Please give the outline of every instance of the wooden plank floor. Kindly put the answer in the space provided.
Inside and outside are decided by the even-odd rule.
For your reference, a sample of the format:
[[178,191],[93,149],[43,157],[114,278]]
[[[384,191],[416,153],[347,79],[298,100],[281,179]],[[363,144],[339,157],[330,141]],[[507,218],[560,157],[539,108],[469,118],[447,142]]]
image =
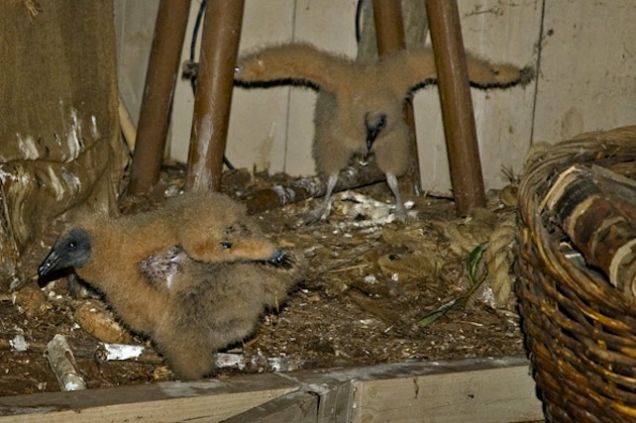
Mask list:
[[236,376],[223,381],[211,379],[193,382],[170,382],[108,389],[26,395],[0,398],[0,421],[55,422],[105,421],[114,422],[144,421],[165,422],[192,420],[209,422],[250,420],[274,422],[283,418],[294,421],[340,422],[512,422],[535,421],[543,418],[541,406],[535,395],[535,384],[530,376],[527,359],[520,357],[507,357],[498,359],[472,359],[442,362],[408,362],[364,367]]

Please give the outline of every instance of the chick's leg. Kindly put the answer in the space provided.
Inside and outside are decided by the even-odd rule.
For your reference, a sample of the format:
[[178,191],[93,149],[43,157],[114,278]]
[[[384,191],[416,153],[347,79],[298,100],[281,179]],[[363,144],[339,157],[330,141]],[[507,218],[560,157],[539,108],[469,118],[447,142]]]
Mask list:
[[394,174],[386,173],[387,182],[395,198],[395,214],[397,219],[401,222],[405,222],[407,218],[406,210],[402,202],[397,178]]
[[314,223],[320,220],[326,220],[331,212],[332,194],[338,179],[338,173],[329,176],[328,178],[326,191],[324,199],[321,205],[308,214],[303,220],[304,224],[309,224]]

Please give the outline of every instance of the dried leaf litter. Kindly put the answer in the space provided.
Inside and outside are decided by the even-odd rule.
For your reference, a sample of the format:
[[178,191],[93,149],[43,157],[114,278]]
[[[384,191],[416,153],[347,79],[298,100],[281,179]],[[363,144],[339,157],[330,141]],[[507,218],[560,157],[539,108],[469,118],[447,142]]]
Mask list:
[[[301,368],[348,366],[412,360],[435,360],[522,354],[523,349],[513,297],[504,293],[515,277],[510,272],[511,256],[492,255],[504,258],[491,265],[482,262],[481,272],[499,268],[499,282],[490,276],[464,307],[451,310],[426,327],[418,323],[427,315],[461,296],[471,285],[466,268],[468,255],[478,245],[487,245],[496,228],[514,225],[514,210],[504,196],[491,195],[488,208],[462,219],[455,218],[452,201],[424,197],[409,205],[411,219],[405,226],[393,222],[390,192],[381,183],[361,190],[343,192],[335,196],[333,214],[328,222],[307,226],[296,226],[298,217],[315,207],[315,199],[263,212],[257,216],[269,234],[284,247],[302,249],[310,262],[310,276],[278,311],[263,316],[262,324],[251,339],[217,355],[220,378],[236,372],[285,371]],[[99,331],[89,320],[94,313],[107,320],[108,309],[94,299],[73,300],[68,294],[66,280],[59,280],[41,290],[28,283],[29,290],[0,298],[0,395],[60,390],[43,354],[46,345],[57,333],[66,336],[88,389],[172,379],[173,375],[157,358],[147,341],[104,325]],[[124,213],[160,206],[166,196],[176,195],[183,187],[183,168],[171,165],[164,170],[159,188],[143,199],[123,199],[121,206]],[[252,177],[245,172],[234,172],[226,178],[226,192],[236,198],[244,198],[251,192],[281,181],[286,176]],[[103,343],[121,341],[144,346],[149,358],[136,361],[107,360]],[[41,244],[41,251],[33,251],[28,258],[35,266],[54,237],[54,231]],[[494,244],[511,252],[513,241],[509,233]]]

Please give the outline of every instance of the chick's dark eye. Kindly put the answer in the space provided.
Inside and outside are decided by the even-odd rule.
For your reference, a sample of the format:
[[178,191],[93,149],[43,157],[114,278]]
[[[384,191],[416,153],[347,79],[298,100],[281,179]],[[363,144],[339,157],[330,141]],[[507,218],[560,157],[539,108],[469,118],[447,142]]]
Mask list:
[[69,242],[68,246],[70,247],[68,248],[75,249],[76,247],[76,243],[74,241],[70,241],[72,242]]
[[223,249],[230,249],[232,247],[232,243],[228,242],[221,242],[220,244]]

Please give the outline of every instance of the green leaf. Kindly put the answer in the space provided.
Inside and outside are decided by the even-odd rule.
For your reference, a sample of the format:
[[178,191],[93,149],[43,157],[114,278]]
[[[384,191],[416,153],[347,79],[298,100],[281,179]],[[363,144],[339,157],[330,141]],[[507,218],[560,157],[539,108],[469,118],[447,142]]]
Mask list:
[[467,265],[468,275],[472,283],[474,284],[478,282],[478,274],[479,265],[483,257],[483,255],[486,249],[485,243],[477,246],[469,253]]
[[420,326],[425,327],[431,324],[444,315],[456,304],[457,300],[458,299],[454,299],[449,302],[441,306],[435,310],[429,313],[422,319],[418,322]]
[[470,252],[467,261],[467,266],[468,276],[472,284],[470,288],[463,294],[424,316],[425,317],[418,322],[421,327],[429,326],[452,309],[457,308],[464,307],[469,299],[485,279],[485,277],[481,278],[478,277],[479,265],[483,257],[484,252],[486,249],[486,244],[480,244]]

